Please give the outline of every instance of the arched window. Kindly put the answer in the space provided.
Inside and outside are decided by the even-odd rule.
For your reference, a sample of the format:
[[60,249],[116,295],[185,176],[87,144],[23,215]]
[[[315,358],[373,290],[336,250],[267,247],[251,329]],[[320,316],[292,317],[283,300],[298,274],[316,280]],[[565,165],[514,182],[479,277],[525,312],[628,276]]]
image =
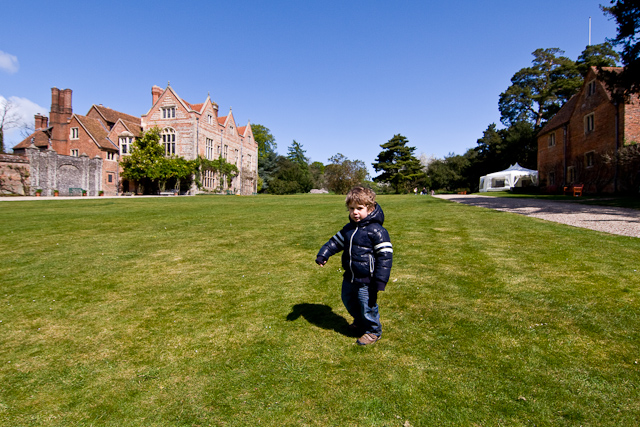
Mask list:
[[170,156],[176,155],[176,137],[175,130],[171,128],[165,128],[162,132],[162,142],[164,146],[165,150],[165,155]]

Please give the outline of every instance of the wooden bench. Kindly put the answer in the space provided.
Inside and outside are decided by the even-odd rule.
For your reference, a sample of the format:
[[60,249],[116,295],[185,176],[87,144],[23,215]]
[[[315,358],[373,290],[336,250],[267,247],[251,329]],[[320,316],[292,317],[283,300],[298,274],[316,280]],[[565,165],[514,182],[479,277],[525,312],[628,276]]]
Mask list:
[[584,186],[583,184],[579,184],[577,185],[576,185],[564,187],[564,194],[567,195],[571,195],[571,194],[575,197],[582,196],[583,192],[583,188]]
[[573,187],[573,197],[582,196],[583,189],[584,185],[582,184],[574,186]]
[[171,191],[164,191],[160,192],[160,195],[163,196],[176,196],[178,194],[177,191],[173,190]]

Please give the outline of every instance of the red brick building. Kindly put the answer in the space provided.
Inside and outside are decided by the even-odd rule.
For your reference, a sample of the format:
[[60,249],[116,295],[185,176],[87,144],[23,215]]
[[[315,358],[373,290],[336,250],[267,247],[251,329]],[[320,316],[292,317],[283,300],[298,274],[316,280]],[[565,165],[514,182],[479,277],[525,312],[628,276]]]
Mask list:
[[[102,160],[101,177],[91,190],[96,193],[102,191],[107,195],[115,195],[125,191],[136,191],[135,183],[122,182],[120,163],[121,157],[129,154],[134,140],[141,132],[156,126],[161,127],[165,154],[180,156],[190,160],[200,155],[211,160],[217,159],[220,155],[238,167],[239,174],[228,186],[226,182],[221,183],[218,176],[207,172],[203,178],[204,189],[210,191],[230,190],[239,194],[251,194],[257,192],[257,144],[253,138],[250,124],[238,128],[231,112],[226,117],[218,117],[218,106],[208,98],[201,104],[191,104],[181,99],[170,86],[163,90],[155,85],[152,89],[152,107],[142,119],[98,105],[93,105],[85,116],[72,113],[72,90],[52,88],[52,99],[49,117],[37,114],[35,118],[35,132],[13,148],[14,154],[25,155],[28,148],[32,146],[42,151],[52,150],[59,155]],[[55,179],[48,183],[43,179],[37,185],[41,187],[49,185],[49,191],[58,185]],[[60,188],[61,195],[65,195],[70,191]],[[58,164],[69,166],[64,161]],[[199,191],[194,187],[191,193]]]
[[161,128],[161,142],[164,146],[166,155],[176,155],[188,160],[195,159],[198,155],[209,160],[216,160],[221,156],[228,162],[234,164],[240,173],[229,183],[209,171],[205,171],[202,178],[202,185],[206,191],[230,191],[237,194],[251,194],[257,192],[257,162],[258,146],[254,139],[250,123],[241,127],[237,126],[231,110],[227,116],[218,117],[218,106],[208,95],[204,103],[192,104],[182,99],[169,84],[165,90],[157,86],[152,86],[152,105],[149,111],[142,116],[142,125],[145,131],[153,127]]
[[[85,156],[102,159],[102,176],[98,188],[107,195],[117,195],[119,190],[119,164],[120,144],[124,141],[131,143],[134,137],[140,134],[142,130],[139,118],[98,105],[93,105],[86,116],[74,114],[72,108],[72,89],[62,89],[52,88],[52,100],[49,118],[38,113],[35,117],[35,132],[13,148],[14,154],[25,154],[25,149],[29,147],[32,143],[41,150],[51,149],[60,155],[76,157]],[[66,194],[69,190],[60,189],[62,194]]]
[[[597,70],[594,66],[586,76],[581,90],[569,100],[538,134],[538,167],[540,186],[550,192],[561,191],[563,187],[581,183],[585,185],[585,192],[612,192],[620,190],[621,174],[626,172],[614,162],[606,162],[607,157],[615,156],[622,147],[640,141],[640,103],[636,95],[627,102],[616,102],[611,93],[603,82],[597,78]],[[608,68],[607,70],[616,71],[621,68]]]

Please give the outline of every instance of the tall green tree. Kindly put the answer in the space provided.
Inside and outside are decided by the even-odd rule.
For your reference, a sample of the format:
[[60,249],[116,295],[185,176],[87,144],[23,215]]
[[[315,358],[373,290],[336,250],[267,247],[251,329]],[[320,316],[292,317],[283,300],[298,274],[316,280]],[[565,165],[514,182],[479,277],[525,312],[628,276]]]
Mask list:
[[308,166],[306,169],[296,162],[284,156],[278,156],[277,161],[278,165],[277,170],[269,184],[267,192],[271,194],[286,194],[307,193],[314,187],[309,173]]
[[278,155],[274,151],[270,151],[265,154],[265,156],[259,161],[258,165],[259,187],[260,187],[259,192],[264,192],[268,190],[270,183],[276,174],[278,170]]
[[583,51],[576,61],[577,68],[583,78],[592,66],[599,67],[614,67],[620,59],[620,55],[615,51],[610,43],[606,42],[601,44],[587,46]]
[[620,49],[621,57],[621,61],[625,67],[623,71],[619,73],[606,73],[604,76],[607,83],[610,88],[622,88],[625,96],[635,93],[640,93],[640,3],[636,0],[612,0],[609,7],[601,6],[602,10],[616,21],[617,25],[617,36],[609,41],[615,46]]
[[278,156],[275,150],[277,147],[276,141],[270,130],[266,127],[259,124],[251,125],[255,141],[258,143],[258,191],[262,192],[266,191],[273,176],[277,171],[277,158]]
[[309,165],[309,169],[311,177],[313,184],[313,188],[318,189],[322,189],[326,187],[325,178],[325,166],[322,162],[314,161]]
[[338,194],[347,194],[348,191],[355,186],[363,183],[366,179],[368,175],[365,163],[360,160],[356,160],[352,161],[343,155],[339,153],[330,158],[329,163],[325,168],[325,176],[327,189]]
[[582,79],[574,61],[561,55],[565,52],[557,48],[536,49],[532,54],[534,58],[531,67],[524,68],[515,73],[511,80],[511,85],[499,97],[499,108],[501,115],[501,121],[506,127],[520,121],[528,121],[538,129],[543,121],[547,120],[557,113],[563,103],[576,93],[582,84]]
[[397,134],[386,143],[380,145],[383,150],[378,155],[375,162],[372,164],[376,172],[382,172],[373,181],[390,184],[395,190],[396,194],[408,191],[410,185],[418,182],[424,175],[420,161],[414,156],[415,148],[408,146],[408,139],[400,134]]
[[302,167],[308,167],[309,158],[305,156],[306,150],[303,149],[301,144],[294,140],[293,140],[292,144],[288,147],[288,151],[287,158],[296,163]]
[[146,191],[150,191],[150,187],[160,178],[160,170],[159,165],[164,161],[164,149],[160,143],[160,130],[157,126],[145,132],[138,138],[134,140],[130,154],[122,159],[120,163],[123,169],[122,176],[124,179],[137,181]]
[[444,159],[436,159],[430,163],[427,170],[427,174],[430,180],[433,190],[439,190],[452,191],[466,189],[470,189],[470,184],[468,180],[467,170],[470,165],[470,160],[467,156],[457,155],[453,153],[449,153]]
[[188,161],[181,157],[165,157],[163,147],[160,143],[160,128],[154,127],[143,134],[133,142],[130,155],[124,157],[120,163],[123,169],[122,178],[137,181],[143,188],[143,192],[152,193],[159,189],[164,190],[168,182],[174,181],[178,187],[183,180],[190,179],[196,169],[197,161]]
[[262,125],[258,124],[252,124],[251,127],[254,137],[254,139],[258,145],[258,158],[259,162],[263,160],[269,153],[275,153],[275,150],[277,147],[276,141],[270,130],[266,127]]

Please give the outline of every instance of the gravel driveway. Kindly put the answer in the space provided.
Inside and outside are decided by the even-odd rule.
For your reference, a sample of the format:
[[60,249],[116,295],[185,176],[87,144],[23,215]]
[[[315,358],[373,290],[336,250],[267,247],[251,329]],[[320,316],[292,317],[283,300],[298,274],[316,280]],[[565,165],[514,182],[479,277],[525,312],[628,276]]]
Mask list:
[[505,198],[477,195],[437,195],[436,197],[460,203],[530,216],[546,220],[609,233],[634,237],[640,237],[640,211],[626,208],[595,206],[569,202],[560,202],[536,199],[516,198]]

